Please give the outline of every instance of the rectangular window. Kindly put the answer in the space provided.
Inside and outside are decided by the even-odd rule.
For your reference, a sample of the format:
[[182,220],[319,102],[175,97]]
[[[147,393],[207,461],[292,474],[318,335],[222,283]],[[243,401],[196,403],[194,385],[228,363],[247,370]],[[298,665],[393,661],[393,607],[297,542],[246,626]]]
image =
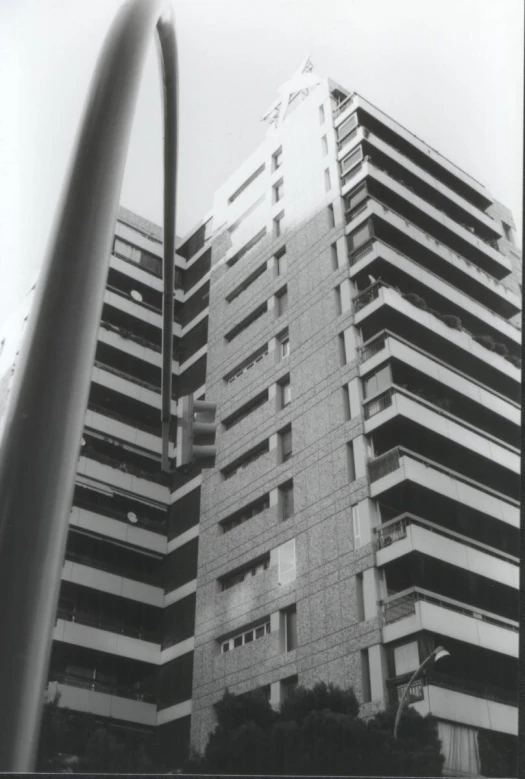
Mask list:
[[325,187],[325,191],[329,191],[331,188],[331,182],[330,173],[329,169],[325,169],[324,174]]
[[361,147],[358,147],[343,158],[341,162],[341,171],[343,175],[344,175],[361,162],[363,155]]
[[355,459],[353,441],[352,441],[347,444],[347,455],[348,473],[349,481],[353,483],[356,479],[355,464]]
[[392,380],[390,364],[386,364],[370,376],[365,379],[363,383],[363,394],[365,398],[367,398],[377,394],[388,388],[391,384]]
[[282,147],[280,147],[272,156],[272,167],[273,171],[277,170],[281,167],[282,163]]
[[280,453],[281,455],[280,460],[282,464],[292,457],[292,431],[290,426],[290,428],[280,433]]
[[355,575],[356,595],[356,604],[357,618],[359,622],[363,622],[365,618],[364,607],[364,601],[363,578],[363,573],[359,573]]
[[220,580],[221,590],[225,591],[247,580],[268,570],[270,563],[270,557],[268,553],[265,557],[253,562],[243,568],[243,569],[227,575]]
[[338,141],[341,141],[353,131],[357,126],[357,113],[352,113],[337,129],[337,133]]
[[283,179],[280,179],[273,187],[273,202],[275,203],[279,202],[282,198],[284,193],[283,188]]
[[280,407],[281,410],[291,403],[291,386],[289,376],[288,378],[279,383]]
[[320,106],[319,107],[319,120],[321,125],[324,124],[325,120],[325,113],[324,106],[322,105]]
[[345,211],[347,212],[352,210],[355,208],[365,200],[368,196],[366,183],[363,183],[346,195],[345,200]]
[[246,644],[263,637],[271,632],[271,626],[270,621],[265,621],[260,624],[245,631],[240,634],[225,640],[221,642],[221,650],[223,654],[227,652],[240,647]]
[[360,521],[358,504],[353,504],[351,507],[352,524],[354,540],[354,549],[357,549],[361,547]]
[[278,317],[282,315],[287,312],[288,308],[288,295],[286,288],[280,292],[276,294],[277,312]]
[[229,385],[238,379],[246,372],[250,370],[265,358],[268,353],[268,346],[264,346],[241,363],[231,372],[224,377],[224,379]]
[[281,510],[281,518],[285,520],[292,516],[294,513],[293,481],[279,487]]
[[350,394],[348,385],[344,385],[342,388],[343,402],[343,417],[345,421],[350,421],[351,417]]
[[340,363],[341,367],[347,364],[346,344],[345,343],[344,333],[340,333],[338,336],[338,341],[339,353]]
[[371,221],[367,220],[355,230],[355,231],[348,235],[347,239],[348,243],[348,248],[350,252],[354,251],[357,249],[373,237],[373,229]]
[[274,238],[280,237],[282,233],[282,221],[284,216],[284,212],[282,212],[274,218],[273,223],[273,234]]
[[328,153],[328,145],[327,138],[328,137],[324,136],[321,138],[322,148],[322,153],[325,157]]
[[338,269],[338,259],[337,246],[334,242],[331,246],[331,258],[332,270],[335,271]]
[[297,647],[297,615],[296,606],[293,607],[284,612],[285,646],[285,651],[288,652],[295,650]]
[[275,275],[277,276],[281,275],[287,271],[287,266],[286,247],[283,246],[274,256],[275,262],[275,268],[276,270]]
[[335,219],[334,208],[332,204],[331,204],[327,207],[328,215],[328,220],[329,228],[331,229],[335,227]]
[[340,316],[342,313],[342,308],[341,293],[340,286],[338,286],[334,288],[335,300],[335,304],[336,316]]
[[245,181],[230,197],[227,203],[233,203],[245,190],[258,176],[262,174],[265,169],[265,165],[263,163],[253,174],[248,177]]
[[296,562],[295,539],[292,539],[278,547],[278,580],[279,584],[286,584],[296,579]]
[[279,349],[280,359],[284,359],[289,355],[290,351],[290,345],[288,333],[279,339]]
[[361,660],[362,682],[363,703],[370,702],[371,700],[371,682],[370,673],[369,654],[368,649],[361,650]]
[[239,511],[238,511],[221,521],[222,530],[225,533],[230,531],[252,518],[263,512],[269,508],[269,494],[267,494],[249,504]]
[[265,441],[252,449],[239,458],[233,463],[229,465],[221,471],[224,479],[229,479],[246,468],[269,451],[268,441]]

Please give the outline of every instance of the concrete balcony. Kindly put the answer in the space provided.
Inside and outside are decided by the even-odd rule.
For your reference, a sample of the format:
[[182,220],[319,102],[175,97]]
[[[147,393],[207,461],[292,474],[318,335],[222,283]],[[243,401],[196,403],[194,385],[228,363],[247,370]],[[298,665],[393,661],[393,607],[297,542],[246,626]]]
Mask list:
[[164,606],[164,591],[162,587],[137,581],[136,575],[134,578],[111,571],[109,563],[106,570],[102,569],[106,566],[94,566],[89,559],[84,563],[69,559],[64,562],[61,579],[76,584],[160,608]]
[[[406,217],[413,223],[419,221],[418,212],[425,215],[432,236],[447,245],[465,247],[464,251],[460,249],[462,254],[467,254],[474,263],[498,278],[502,278],[511,272],[511,264],[509,259],[500,253],[496,246],[491,245],[457,222],[445,213],[398,181],[392,176],[369,161],[365,167],[365,174],[397,196],[400,205],[396,208],[402,217],[405,208],[404,203],[410,204],[410,216]],[[385,202],[388,204],[390,198]]]
[[135,317],[140,321],[153,325],[162,329],[162,315],[155,309],[143,303],[136,302],[125,294],[115,289],[106,288],[104,294],[104,303]]
[[381,567],[414,551],[432,557],[467,570],[473,574],[483,576],[515,589],[519,588],[519,559],[494,548],[409,513],[405,513],[399,517],[384,523],[375,529],[376,543],[378,547],[376,554],[377,567]]
[[102,536],[116,540],[158,553],[163,554],[168,554],[168,542],[166,536],[158,532],[147,530],[148,526],[158,527],[159,524],[143,516],[137,517],[137,524],[130,524],[125,512],[121,514],[120,519],[105,515],[94,510],[73,506],[70,515],[70,525],[96,533]]
[[[431,714],[436,718],[478,728],[517,735],[518,721],[518,713],[517,704],[508,700],[509,696],[503,691],[484,689],[483,686],[448,678],[444,675],[431,673],[425,678],[415,682],[409,693],[409,703],[423,716]],[[396,699],[401,695],[407,683],[396,685]]]
[[120,257],[112,253],[110,260],[110,267],[150,287],[159,292],[163,292],[163,284],[162,279],[144,270],[131,260],[127,261]]
[[434,593],[418,587],[413,587],[384,599],[382,603],[383,621],[383,642],[388,643],[425,631],[460,641],[516,658],[519,650],[519,623],[498,615]]
[[77,473],[108,485],[116,487],[138,496],[146,498],[168,505],[169,503],[169,488],[163,485],[157,484],[145,479],[123,471],[89,458],[81,456],[78,464]]
[[515,528],[519,528],[519,502],[504,495],[431,460],[402,447],[398,447],[369,461],[368,466],[370,482],[370,497],[375,498],[382,496],[382,501],[388,504],[389,495],[403,488],[409,488],[421,492],[427,496],[428,501],[433,501],[433,495],[453,503],[460,503],[476,512],[501,521]]
[[[393,334],[387,330],[362,347],[361,354],[364,356],[371,355],[358,367],[361,378],[374,371],[379,365],[387,360],[396,360],[406,365],[413,367],[430,378],[440,382],[443,386],[463,396],[485,412],[489,410],[514,425],[518,429],[521,423],[521,416],[519,404],[513,402],[495,392],[422,350],[415,347],[400,337]],[[377,350],[372,354],[373,349]]]
[[[485,458],[492,463],[516,474],[520,474],[520,457],[519,450],[441,409],[424,399],[402,388],[394,386],[365,402],[364,407],[365,421],[364,430],[367,435],[371,434],[379,428],[400,417],[412,425],[416,425],[427,430],[427,437],[432,433],[439,435],[440,440],[445,439],[464,448],[477,456]],[[448,444],[444,440],[443,448]],[[469,455],[465,451],[465,457]]]
[[[106,387],[147,405],[160,409],[161,403],[161,398],[160,389],[153,388],[153,385],[134,379],[119,371],[96,362],[92,374],[92,381],[102,386]],[[172,413],[176,415],[176,401],[172,400]]]
[[363,301],[362,306],[354,315],[354,324],[361,327],[364,339],[386,328],[436,357],[444,361],[452,367],[460,370],[477,382],[481,383],[512,399],[518,400],[521,377],[521,371],[503,357],[479,344],[466,332],[448,326],[432,314],[413,305],[395,290],[379,285],[374,293],[369,293],[369,300]]
[[[161,352],[151,345],[140,344],[135,341],[123,336],[118,333],[116,329],[110,329],[110,325],[103,323],[99,329],[98,336],[98,341],[107,344],[112,347],[143,361],[160,368],[162,364],[162,359]],[[178,362],[173,360],[173,371],[178,366]]]
[[[110,412],[92,410],[88,409],[85,419],[85,427],[97,430],[110,436],[134,445],[135,446],[160,455],[161,451],[160,424],[158,436],[137,428],[127,422],[112,416]],[[175,445],[170,442],[170,456],[174,457]]]
[[422,297],[426,300],[436,300],[435,307],[444,308],[452,314],[457,315],[477,333],[490,333],[496,340],[500,337],[519,347],[521,340],[521,331],[500,316],[436,274],[380,240],[375,240],[370,243],[371,250],[358,262],[353,264],[350,269],[350,278],[354,279],[363,275],[365,270],[377,278],[379,276],[393,286],[398,285],[407,290],[416,287],[421,290]]
[[108,629],[104,629],[59,618],[55,626],[53,636],[54,640],[134,660],[150,663],[154,665],[160,665],[160,644],[112,632]]
[[59,694],[58,706],[76,711],[144,725],[156,725],[157,719],[157,708],[155,703],[143,700],[140,693],[130,690],[107,692],[108,688],[93,682],[93,683],[65,674],[54,674],[54,680],[49,682],[47,690],[47,697],[52,700]]
[[392,146],[381,139],[374,132],[367,131],[365,136],[368,144],[393,160],[398,165],[403,166],[407,173],[418,177],[423,183],[431,186],[441,194],[447,197],[453,205],[462,211],[472,219],[477,221],[481,227],[491,230],[496,238],[504,236],[501,225],[480,209],[464,198],[451,188],[437,179]]

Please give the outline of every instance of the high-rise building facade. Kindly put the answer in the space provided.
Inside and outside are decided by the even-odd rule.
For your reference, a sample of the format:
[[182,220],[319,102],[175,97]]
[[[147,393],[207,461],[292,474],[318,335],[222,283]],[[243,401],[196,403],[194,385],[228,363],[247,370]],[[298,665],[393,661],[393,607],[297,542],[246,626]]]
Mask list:
[[440,644],[450,653],[412,688],[409,704],[436,717],[449,771],[480,771],[479,752],[483,738],[502,751],[513,750],[517,735],[518,577],[521,255],[515,244],[513,218],[485,187],[359,95],[314,75],[306,62],[265,117],[270,123],[264,142],[215,194],[212,211],[177,247],[174,345],[173,458],[178,397],[188,394],[218,402],[217,455],[213,469],[187,468],[170,476],[160,473],[161,230],[121,208],[111,259],[74,500],[50,672],[50,692],[60,691],[60,705],[102,718],[115,727],[160,734],[168,760],[176,766],[190,744],[201,750],[214,723],[214,706],[226,688],[238,695],[260,687],[277,707],[295,684],[310,686],[319,680],[355,689],[364,717],[399,699],[413,671]]

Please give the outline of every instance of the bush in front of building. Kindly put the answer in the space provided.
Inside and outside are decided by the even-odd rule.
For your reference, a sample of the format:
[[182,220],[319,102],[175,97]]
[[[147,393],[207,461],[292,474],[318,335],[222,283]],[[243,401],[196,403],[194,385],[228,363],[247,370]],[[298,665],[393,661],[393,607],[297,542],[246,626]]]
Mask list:
[[236,697],[227,691],[216,707],[217,723],[202,756],[195,754],[185,763],[183,771],[190,773],[264,774],[410,776],[441,776],[443,761],[435,722],[428,716],[424,718],[408,707],[403,713],[397,740],[392,737],[396,707],[379,713],[367,720],[359,717],[359,704],[352,690],[343,690],[333,685],[318,683],[311,689],[296,686],[277,713],[261,692]]

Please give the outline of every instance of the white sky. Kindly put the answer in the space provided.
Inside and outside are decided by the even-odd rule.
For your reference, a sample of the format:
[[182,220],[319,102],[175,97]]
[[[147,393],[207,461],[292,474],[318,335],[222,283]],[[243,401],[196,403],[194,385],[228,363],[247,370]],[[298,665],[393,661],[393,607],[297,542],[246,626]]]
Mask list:
[[[266,128],[259,119],[277,96],[277,87],[290,77],[310,50],[315,70],[358,92],[486,185],[493,195],[512,210],[521,235],[523,151],[523,0],[173,0],[179,48],[180,122],[177,234],[183,236],[212,206],[212,194],[263,139]],[[5,0],[0,3],[0,79],[4,78],[0,146],[0,323],[29,288],[42,260],[90,80],[105,32],[122,0]],[[162,215],[161,100],[155,48],[152,42],[140,92],[121,200],[121,204],[159,224]]]

